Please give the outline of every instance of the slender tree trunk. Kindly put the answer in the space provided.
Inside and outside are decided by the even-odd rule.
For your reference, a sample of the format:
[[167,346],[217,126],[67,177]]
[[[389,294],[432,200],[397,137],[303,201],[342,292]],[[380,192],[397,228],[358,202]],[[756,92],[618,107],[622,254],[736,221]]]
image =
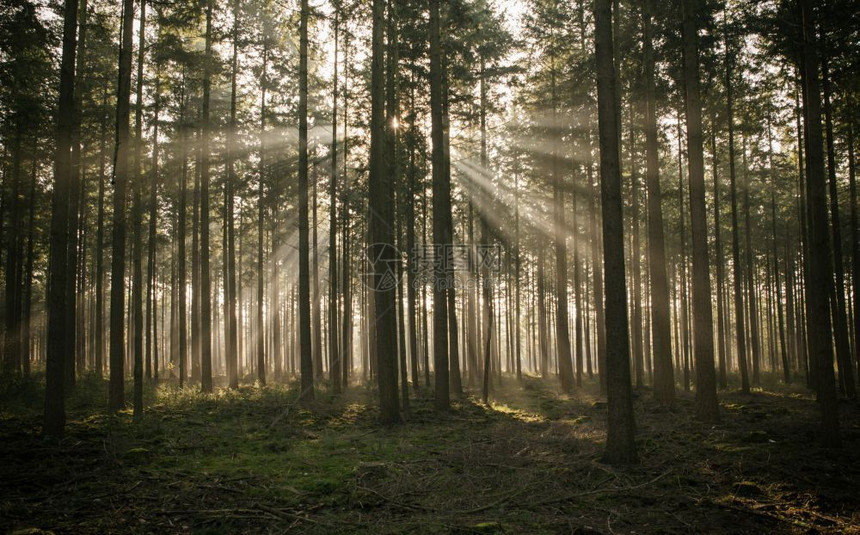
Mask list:
[[682,359],[683,381],[685,392],[690,392],[690,326],[688,296],[690,288],[687,277],[688,263],[687,259],[686,224],[683,179],[683,150],[680,114],[677,123],[678,149],[678,194],[680,238],[680,255],[679,260],[681,295],[680,301],[681,315],[681,346],[678,357]]
[[[153,359],[153,345],[157,356],[157,325],[154,296],[155,292],[156,276],[155,271],[156,249],[157,200],[158,192],[158,162],[159,154],[158,131],[159,112],[158,101],[160,97],[157,93],[155,97],[156,105],[153,126],[153,143],[151,179],[150,187],[147,258],[146,322],[146,379],[152,379]],[[156,382],[158,378],[157,370],[158,366],[157,357],[154,362]]]
[[656,100],[654,82],[655,61],[652,42],[651,23],[652,0],[643,0],[643,53],[644,57],[646,106],[644,120],[644,129],[646,141],[646,177],[648,197],[648,220],[649,246],[648,255],[650,278],[652,327],[652,338],[654,361],[654,396],[660,403],[670,406],[674,404],[675,393],[674,374],[672,359],[670,324],[669,294],[667,278],[662,201],[659,172],[659,145],[656,118]]
[[824,112],[825,116],[825,129],[831,226],[833,250],[833,266],[835,278],[835,284],[831,298],[831,309],[833,317],[834,335],[840,387],[844,395],[850,399],[856,398],[856,389],[848,329],[849,324],[845,296],[845,272],[838,195],[832,114],[830,99],[831,91],[828,64],[828,55],[825,50],[821,55]]
[[[558,172],[560,154],[554,152],[550,155],[553,190],[553,206],[555,253],[556,258],[555,281],[556,296],[558,303],[556,310],[556,323],[557,353],[560,375],[561,391],[569,394],[573,388],[574,381],[571,357],[571,349],[568,326],[567,271],[567,258],[566,235],[564,216],[564,194],[562,180],[562,174]],[[554,120],[557,115],[557,103],[554,60],[552,57],[551,78],[551,85],[553,113]],[[486,153],[486,141],[482,145],[482,153]],[[482,131],[485,131],[485,120],[482,116]],[[484,95],[487,91],[481,90]]]
[[343,384],[342,377],[342,363],[339,351],[338,320],[339,304],[337,256],[337,193],[338,171],[337,135],[338,105],[338,67],[339,5],[336,5],[334,15],[334,67],[332,87],[333,98],[332,119],[332,136],[330,149],[331,163],[331,175],[329,189],[330,207],[329,220],[329,355],[331,384],[334,393],[341,393]]
[[[397,351],[395,305],[395,285],[390,280],[394,272],[395,254],[393,240],[392,179],[385,161],[386,136],[385,113],[384,60],[385,0],[373,0],[372,7],[371,110],[370,127],[369,218],[370,244],[368,249],[373,268],[373,291],[375,338],[371,346],[376,356],[381,415],[382,423],[392,424],[400,421],[397,381]],[[439,6],[435,0],[431,5],[431,13],[434,5]]]
[[[96,282],[95,341],[94,356],[96,377],[102,377],[104,370],[105,331],[104,326],[104,249],[106,245],[104,237],[105,201],[105,186],[106,176],[105,172],[107,147],[107,112],[102,117],[100,128],[101,133],[99,182],[98,189],[98,205],[96,239]],[[102,103],[105,108],[107,101],[108,87],[105,83],[103,94]]]
[[256,355],[257,381],[262,385],[266,384],[264,311],[264,280],[263,276],[264,254],[263,242],[264,238],[264,221],[265,211],[264,188],[266,173],[266,144],[265,137],[266,115],[267,66],[268,56],[268,40],[264,38],[262,55],[261,92],[260,104],[261,108],[259,141],[260,145],[259,151],[258,192],[257,206],[258,210],[257,227],[257,263],[256,267],[257,285],[256,331],[255,341]]
[[758,322],[757,290],[754,279],[754,271],[755,258],[752,252],[752,247],[749,192],[751,179],[747,167],[746,150],[746,139],[743,135],[742,148],[743,193],[743,203],[745,234],[745,271],[746,275],[749,330],[749,339],[751,352],[753,373],[752,382],[754,386],[760,385],[760,368],[761,362],[760,345],[761,341]]
[[789,356],[786,341],[785,325],[784,321],[781,288],[779,269],[780,264],[777,245],[777,215],[775,197],[776,186],[775,181],[773,161],[773,144],[770,120],[768,120],[767,128],[768,140],[768,165],[771,184],[771,212],[772,234],[772,243],[774,286],[776,295],[774,305],[776,309],[779,335],[780,352],[782,361],[783,377],[786,384],[791,383],[790,373]]
[[833,281],[828,231],[821,118],[821,107],[818,76],[819,68],[815,20],[810,0],[798,0],[802,42],[801,78],[804,89],[804,103],[803,107],[807,158],[806,174],[809,209],[809,251],[810,284],[806,298],[808,303],[809,345],[810,353],[817,365],[818,400],[822,411],[821,438],[825,446],[836,447],[840,443],[838,410],[833,363],[832,329],[828,299],[831,294]]
[[129,130],[133,12],[133,0],[123,0],[122,39],[119,64],[120,70],[117,98],[117,116],[113,212],[113,229],[110,324],[110,364],[109,409],[116,412],[125,406],[124,392],[125,336],[125,260],[127,187],[129,176],[129,152],[130,134]]
[[[65,342],[65,326],[66,270],[68,239],[68,212],[71,171],[70,153],[72,141],[77,21],[78,0],[66,0],[64,4],[62,54],[60,65],[60,84],[56,134],[54,180],[50,234],[49,274],[51,278],[47,300],[48,326],[46,365],[46,388],[43,435],[58,438],[64,434],[65,418],[64,370],[67,354],[70,350]],[[132,2],[127,0],[126,5]]]
[[718,385],[720,389],[727,389],[726,324],[724,302],[724,264],[723,249],[721,237],[720,196],[720,192],[716,138],[716,123],[712,112],[711,117],[711,147],[714,199],[715,257],[717,292],[717,318],[718,372]]
[[[187,297],[186,250],[187,228],[187,204],[188,156],[187,150],[188,142],[188,128],[186,123],[187,103],[186,73],[184,71],[181,96],[181,108],[179,122],[180,158],[181,171],[180,178],[179,205],[177,221],[178,229],[177,249],[178,273],[178,338],[179,384],[182,388],[185,382],[187,366]],[[196,268],[196,264],[191,267]]]
[[743,393],[749,393],[750,389],[747,363],[744,303],[742,288],[743,269],[740,260],[740,249],[736,176],[735,161],[733,112],[734,108],[733,95],[732,71],[734,59],[734,53],[729,50],[727,41],[726,46],[727,51],[725,60],[726,64],[727,111],[729,164],[730,174],[730,189],[732,216],[732,254],[735,315],[735,325],[738,363],[741,376]]
[[352,370],[352,302],[350,264],[349,200],[348,137],[348,119],[349,103],[348,99],[349,61],[349,35],[345,31],[344,56],[344,72],[343,95],[344,100],[343,119],[344,134],[343,139],[343,189],[342,226],[343,258],[342,277],[343,307],[342,330],[342,377],[343,389],[347,388],[349,376]]
[[693,292],[697,413],[700,419],[710,422],[719,421],[719,406],[717,401],[715,376],[712,310],[705,197],[703,139],[699,78],[698,37],[695,19],[697,0],[685,0],[683,29],[684,41],[684,58],[688,159],[690,186],[690,195],[693,265]]
[[313,230],[311,238],[311,269],[312,275],[311,279],[312,289],[312,339],[314,377],[323,377],[321,305],[319,279],[318,232],[318,215],[317,206],[319,177],[316,162],[313,166],[311,209],[311,226]]
[[135,420],[140,420],[143,415],[143,287],[142,260],[142,221],[143,217],[142,194],[143,181],[142,160],[143,139],[142,135],[143,125],[143,66],[145,55],[145,0],[141,0],[138,36],[139,41],[138,48],[135,121],[134,169],[132,175],[133,200],[132,215],[133,252],[132,281],[132,294],[133,326],[132,330],[134,366],[133,373],[134,379],[133,408]]
[[308,125],[307,117],[308,81],[308,23],[309,13],[308,0],[301,0],[299,82],[299,185],[299,311],[299,332],[301,383],[301,399],[307,401],[314,400],[313,367],[311,333],[311,304],[309,263],[308,194]]
[[[83,0],[79,7],[79,23],[78,48],[73,116],[71,155],[71,173],[68,221],[68,258],[67,262],[68,278],[66,289],[66,327],[65,332],[67,348],[75,348],[77,344],[78,330],[77,290],[78,286],[79,219],[81,207],[83,165],[81,155],[81,127],[86,58],[87,1]],[[75,350],[68,352],[68,360],[65,369],[65,378],[67,391],[74,387],[77,374],[83,371],[83,363],[76,359]],[[16,288],[10,297],[15,321],[18,317],[19,296],[17,290],[17,271],[9,270],[9,278],[16,282]],[[12,202],[12,213],[16,226],[20,219],[17,189]],[[16,248],[14,264],[17,268],[17,258],[21,257]],[[19,234],[16,228],[12,237],[16,239]]]
[[212,392],[212,328],[210,250],[209,207],[209,192],[210,180],[209,157],[211,71],[212,51],[211,53],[213,0],[206,0],[206,22],[203,79],[202,124],[201,142],[200,203],[200,258],[199,262],[200,276],[200,336],[201,388],[204,393]]
[[[435,389],[435,405],[438,410],[448,410],[450,402],[448,354],[448,325],[446,293],[443,282],[447,280],[446,267],[448,251],[444,248],[446,243],[446,227],[443,212],[445,205],[443,197],[445,190],[444,186],[443,109],[442,72],[440,42],[440,0],[430,0],[430,58],[432,166],[433,220],[433,235],[435,255],[443,255],[434,262],[435,269],[433,280],[433,338]],[[375,5],[381,0],[373,0]]]
[[231,68],[230,75],[231,92],[230,99],[230,116],[228,128],[226,154],[225,205],[226,247],[224,292],[225,296],[225,359],[228,387],[237,390],[239,383],[238,356],[237,336],[238,332],[236,312],[237,308],[235,234],[235,184],[233,151],[236,144],[237,115],[237,95],[238,45],[240,26],[240,13],[238,0],[233,0],[232,5],[233,16]]
[[631,213],[632,225],[631,261],[632,277],[632,328],[631,336],[632,342],[633,360],[635,367],[635,384],[637,389],[642,389],[644,377],[644,362],[642,328],[642,298],[640,240],[640,219],[639,181],[636,162],[636,144],[634,125],[635,110],[631,104],[630,115],[630,170],[632,205]]
[[637,460],[634,438],[635,429],[630,378],[629,343],[626,300],[627,296],[624,263],[623,219],[621,193],[620,152],[618,130],[618,106],[615,98],[617,81],[613,47],[613,16],[609,0],[595,0],[594,12],[598,91],[598,116],[600,151],[601,187],[603,216],[604,267],[607,281],[606,292],[606,343],[608,415],[607,440],[602,461],[612,464],[632,463]]
[[858,228],[856,171],[855,166],[854,133],[854,123],[850,118],[847,123],[847,139],[849,188],[850,202],[850,217],[852,252],[852,283],[854,346],[855,357],[860,354],[860,228]]

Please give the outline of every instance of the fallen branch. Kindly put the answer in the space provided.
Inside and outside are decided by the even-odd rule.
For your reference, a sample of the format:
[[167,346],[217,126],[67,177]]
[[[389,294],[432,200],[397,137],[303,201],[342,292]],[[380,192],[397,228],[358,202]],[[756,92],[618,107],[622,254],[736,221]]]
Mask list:
[[568,494],[561,496],[539,500],[528,505],[546,505],[570,500],[575,498],[604,493],[608,493],[625,492],[639,489],[655,483],[672,472],[672,469],[649,481],[636,485],[624,487],[603,488],[599,488],[588,491]]

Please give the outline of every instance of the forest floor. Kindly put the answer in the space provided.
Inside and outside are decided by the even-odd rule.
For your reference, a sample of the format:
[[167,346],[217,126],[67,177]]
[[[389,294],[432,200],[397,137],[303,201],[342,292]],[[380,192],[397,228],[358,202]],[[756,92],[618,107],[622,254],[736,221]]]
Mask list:
[[600,463],[607,410],[592,380],[571,397],[558,396],[556,382],[505,377],[488,408],[471,396],[454,403],[450,413],[435,413],[429,392],[412,399],[408,421],[395,427],[380,427],[373,390],[356,386],[340,397],[318,390],[316,402],[298,404],[296,388],[243,386],[238,392],[222,390],[209,396],[169,386],[148,390],[144,421],[133,423],[130,411],[112,415],[91,408],[106,406],[105,383],[85,378],[70,397],[67,435],[58,445],[40,439],[40,384],[35,381],[6,386],[0,394],[0,531],[15,533],[220,533],[682,533],[860,533],[860,409],[854,402],[841,404],[842,448],[820,449],[817,438],[818,406],[801,387],[778,387],[749,394],[721,392],[722,424],[706,426],[695,419],[692,394],[682,394],[675,410],[661,409],[645,390],[635,401],[639,464],[622,468]]

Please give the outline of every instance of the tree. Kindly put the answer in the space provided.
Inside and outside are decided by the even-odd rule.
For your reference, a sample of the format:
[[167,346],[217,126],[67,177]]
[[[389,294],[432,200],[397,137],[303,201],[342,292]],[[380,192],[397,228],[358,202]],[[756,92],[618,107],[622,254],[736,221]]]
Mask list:
[[203,72],[203,87],[201,121],[200,164],[200,240],[199,244],[200,294],[199,300],[200,312],[200,356],[201,388],[204,393],[212,392],[212,326],[210,252],[209,208],[210,196],[209,192],[210,182],[210,106],[212,58],[212,24],[213,0],[205,0],[205,36]]
[[381,421],[386,424],[397,423],[400,419],[397,380],[397,363],[395,291],[396,278],[392,283],[395,255],[393,240],[392,178],[388,172],[385,159],[386,131],[385,124],[384,52],[383,41],[385,25],[385,0],[373,0],[372,12],[371,96],[369,182],[369,228],[370,244],[367,248],[372,265],[373,319],[376,326],[376,338],[370,345],[375,352],[378,369],[378,382],[380,401]]
[[140,14],[139,21],[135,126],[134,163],[132,189],[133,202],[132,213],[132,321],[133,375],[133,408],[135,420],[140,420],[143,415],[143,289],[142,262],[142,220],[143,216],[142,197],[143,175],[142,171],[143,127],[143,67],[145,55],[145,0],[140,0]]
[[732,229],[732,253],[735,318],[736,347],[743,392],[748,394],[750,390],[746,350],[745,321],[744,302],[742,291],[742,265],[740,261],[740,244],[738,216],[738,201],[736,177],[734,131],[733,71],[734,55],[727,37],[726,44],[725,72],[728,133],[728,155],[729,163]]
[[635,426],[632,403],[632,394],[629,357],[629,345],[624,258],[624,245],[618,122],[618,106],[615,95],[617,80],[613,48],[613,16],[610,0],[595,0],[594,8],[598,106],[598,121],[600,156],[601,195],[603,211],[604,270],[606,281],[606,302],[605,307],[608,416],[607,439],[602,461],[612,464],[632,463],[637,461],[634,438]]
[[48,332],[46,366],[46,389],[43,434],[47,437],[61,438],[64,433],[65,417],[64,367],[67,352],[72,350],[66,345],[64,312],[66,295],[67,226],[71,164],[70,158],[74,95],[77,18],[78,0],[66,0],[64,4],[62,49],[56,135],[54,179],[50,233],[50,245],[51,249],[49,270],[51,282],[48,298]]
[[232,50],[230,76],[230,114],[228,130],[226,153],[225,202],[226,247],[225,274],[225,313],[226,363],[228,384],[229,388],[236,389],[239,383],[237,338],[238,334],[236,313],[237,299],[235,230],[235,184],[233,151],[236,144],[237,114],[237,73],[238,67],[240,16],[238,0],[232,2],[233,25],[231,38],[232,42]]
[[827,215],[819,77],[819,61],[815,18],[811,0],[798,0],[798,11],[801,30],[802,53],[800,70],[803,89],[804,132],[806,153],[806,190],[808,206],[809,246],[809,287],[806,295],[808,303],[808,339],[810,355],[817,364],[818,399],[822,416],[821,439],[826,447],[836,447],[840,444],[838,411],[833,361],[832,327],[829,306],[829,297],[832,293],[833,277],[830,250]]
[[693,257],[693,301],[695,326],[694,331],[695,341],[697,413],[700,419],[710,422],[719,421],[719,407],[716,395],[716,384],[714,362],[713,328],[706,218],[704,174],[703,139],[700,96],[698,48],[698,31],[696,26],[697,0],[685,0],[683,22],[685,93],[687,125],[687,137]]
[[130,134],[129,129],[133,18],[133,0],[124,0],[122,18],[122,34],[119,61],[119,80],[117,92],[117,118],[114,179],[112,256],[110,327],[110,364],[109,409],[116,412],[125,406],[124,390],[125,332],[125,261],[127,188],[129,177],[129,166]]
[[334,7],[334,59],[332,87],[332,134],[330,150],[331,162],[331,171],[329,192],[330,202],[329,235],[329,319],[329,356],[331,385],[335,393],[340,393],[342,389],[342,364],[339,352],[338,335],[338,309],[339,305],[338,294],[337,241],[337,193],[338,171],[337,135],[338,115],[338,48],[340,12],[340,4],[336,3]]
[[646,177],[648,196],[649,268],[650,278],[652,325],[652,338],[654,361],[654,396],[660,402],[669,406],[673,405],[675,397],[674,370],[672,363],[670,328],[669,295],[666,271],[666,262],[661,189],[660,185],[656,102],[654,80],[655,61],[652,40],[651,19],[652,7],[651,0],[643,0],[643,52],[645,95],[644,127],[646,147]]
[[446,205],[443,197],[446,191],[444,185],[445,176],[444,172],[443,123],[443,93],[442,64],[440,40],[440,0],[430,0],[430,69],[431,103],[432,174],[433,198],[433,235],[435,255],[446,255],[436,260],[433,281],[433,340],[435,387],[435,405],[438,410],[448,410],[450,401],[448,354],[448,326],[446,293],[442,281],[447,279],[446,267],[448,251],[445,247],[447,237],[444,213]]
[[308,181],[308,134],[307,111],[308,76],[307,70],[308,52],[308,21],[309,13],[308,0],[301,0],[299,79],[299,163],[298,182],[299,208],[299,333],[301,376],[301,399],[309,401],[314,399],[312,350],[311,343],[311,307],[309,262]]

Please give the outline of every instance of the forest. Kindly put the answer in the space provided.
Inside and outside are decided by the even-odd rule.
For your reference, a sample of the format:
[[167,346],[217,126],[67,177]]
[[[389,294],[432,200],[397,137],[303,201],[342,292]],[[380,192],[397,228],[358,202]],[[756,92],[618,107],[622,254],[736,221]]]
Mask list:
[[860,237],[854,129],[860,121],[860,8],[848,0],[0,0],[0,530],[7,533],[860,533]]

